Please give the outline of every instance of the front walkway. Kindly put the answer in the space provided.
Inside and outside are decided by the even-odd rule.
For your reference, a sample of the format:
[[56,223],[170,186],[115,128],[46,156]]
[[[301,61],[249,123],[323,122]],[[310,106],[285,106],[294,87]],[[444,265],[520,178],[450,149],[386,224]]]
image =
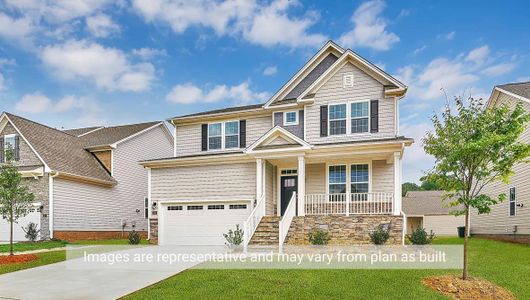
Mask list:
[[[62,262],[0,275],[0,298],[17,299],[115,299],[155,283],[196,265],[196,263],[179,263],[161,268],[155,265],[151,267],[142,266],[129,268],[123,265],[116,268],[85,268],[79,258]],[[120,251],[120,253],[127,253],[131,256],[138,253],[156,253],[158,249],[158,247],[146,247]]]

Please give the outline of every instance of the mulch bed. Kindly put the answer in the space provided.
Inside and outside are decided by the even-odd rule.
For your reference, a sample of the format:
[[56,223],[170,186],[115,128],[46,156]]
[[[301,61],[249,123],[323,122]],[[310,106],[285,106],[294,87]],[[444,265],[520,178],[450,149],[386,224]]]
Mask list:
[[425,278],[422,280],[423,284],[438,292],[439,292],[454,299],[482,299],[486,300],[509,299],[516,299],[514,295],[509,291],[486,280],[478,278],[470,278],[467,280],[462,280],[461,277],[454,275],[444,275],[442,276],[437,276]]
[[38,259],[37,255],[31,254],[23,254],[19,255],[4,255],[0,256],[0,265],[8,265],[22,263],[33,261]]

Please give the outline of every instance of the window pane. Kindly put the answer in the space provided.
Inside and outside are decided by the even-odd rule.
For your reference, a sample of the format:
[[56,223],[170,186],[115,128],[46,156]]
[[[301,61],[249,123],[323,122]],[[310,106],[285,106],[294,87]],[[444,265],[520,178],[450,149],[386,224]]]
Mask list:
[[510,216],[515,216],[515,209],[516,203],[514,202],[510,202]]
[[329,119],[331,120],[342,119],[346,118],[346,104],[342,104],[338,105],[330,105],[329,108]]
[[14,149],[15,147],[15,137],[13,136],[9,136],[11,137],[5,137],[4,141],[5,145],[4,147],[6,150],[9,149]]
[[351,129],[352,133],[357,133],[368,132],[368,118],[363,118],[359,119],[352,119],[351,124]]
[[296,123],[297,119],[297,112],[290,112],[286,113],[286,123]]
[[209,124],[208,133],[209,136],[221,136],[221,123],[217,123],[213,124]]
[[346,183],[346,166],[330,166],[329,169],[329,182],[330,184],[337,183]]
[[346,120],[342,120],[338,121],[330,121],[330,135],[337,135],[346,134]]
[[368,115],[368,102],[361,102],[359,103],[352,103],[351,106],[351,115],[353,118],[362,117],[367,117]]
[[368,193],[369,189],[368,183],[356,183],[351,185],[351,192],[354,193]]
[[332,194],[339,194],[346,193],[346,184],[330,184],[329,189],[329,193]]
[[225,139],[225,148],[236,148],[240,145],[238,145],[239,136],[237,135],[233,135],[231,136],[226,136]]
[[363,164],[359,165],[352,165],[351,168],[351,183],[367,182],[369,181],[369,177],[368,166],[367,164]]
[[218,137],[210,137],[209,140],[209,149],[221,149],[221,138],[220,136]]
[[515,201],[515,188],[510,188],[510,196],[509,200],[511,201]]
[[239,122],[237,121],[233,121],[235,122],[229,122],[225,123],[225,134],[228,135],[237,135],[239,132]]

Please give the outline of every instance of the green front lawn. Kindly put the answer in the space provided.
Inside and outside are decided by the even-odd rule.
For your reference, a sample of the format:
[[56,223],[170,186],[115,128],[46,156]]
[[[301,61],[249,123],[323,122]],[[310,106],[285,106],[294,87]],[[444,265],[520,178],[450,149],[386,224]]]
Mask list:
[[[447,299],[423,286],[421,282],[422,278],[432,275],[461,272],[454,270],[188,270],[125,297],[127,299],[199,298],[204,299],[250,298],[271,299],[282,298],[337,299],[341,298],[360,299]],[[482,239],[474,238],[470,240],[470,275],[485,278],[507,288],[521,299],[530,296],[530,285],[528,285],[528,277],[530,273],[530,247],[526,246]],[[455,244],[462,243],[462,239],[452,238],[438,238],[435,244]]]
[[45,265],[60,262],[66,260],[66,252],[63,250],[59,250],[57,251],[53,251],[38,253],[34,254],[39,258],[37,260],[25,263],[14,264],[10,265],[0,265],[0,274],[4,274],[7,273],[21,270]]
[[[64,247],[67,243],[66,241],[54,240],[49,241],[29,242],[18,242],[13,245],[14,252],[20,252],[37,250],[46,249],[50,249]],[[4,253],[9,252],[10,246],[9,244],[0,244],[0,253]]]

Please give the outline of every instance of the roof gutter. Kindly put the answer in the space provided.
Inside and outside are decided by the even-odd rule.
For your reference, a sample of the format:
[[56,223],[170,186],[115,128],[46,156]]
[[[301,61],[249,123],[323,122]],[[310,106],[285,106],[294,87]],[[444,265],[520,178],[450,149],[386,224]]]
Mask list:
[[101,186],[110,187],[116,185],[116,182],[108,181],[89,177],[85,176],[77,175],[69,173],[56,171],[49,172],[51,173],[52,178],[60,178],[80,182],[93,184]]

